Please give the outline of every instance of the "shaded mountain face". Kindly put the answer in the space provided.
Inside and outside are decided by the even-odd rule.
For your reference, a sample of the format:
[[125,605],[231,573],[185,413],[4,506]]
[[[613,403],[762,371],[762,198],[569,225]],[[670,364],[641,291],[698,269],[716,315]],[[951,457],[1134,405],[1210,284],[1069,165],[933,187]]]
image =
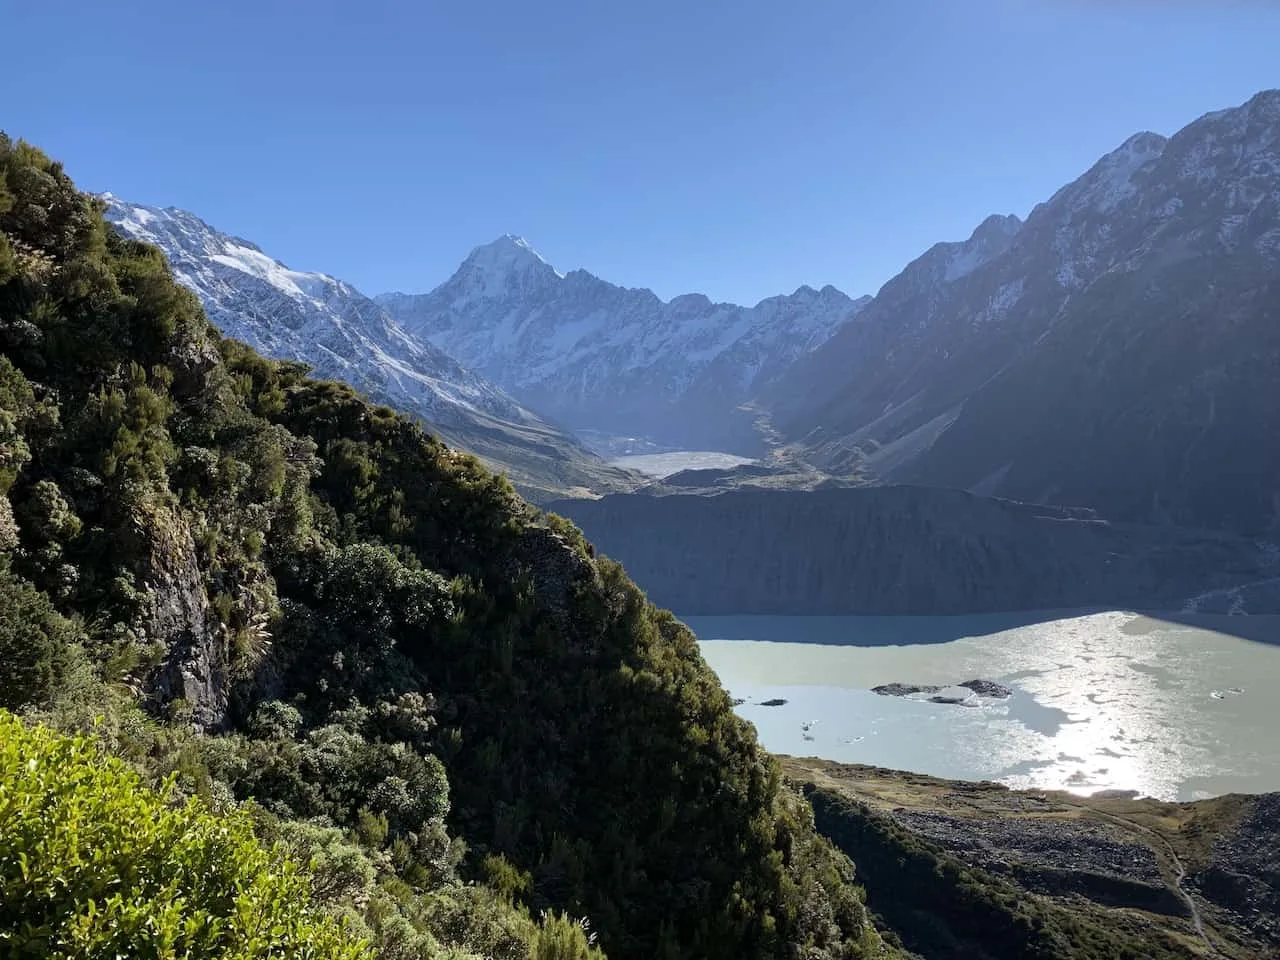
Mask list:
[[857,463],[883,479],[956,487],[1023,500],[1090,505],[1115,518],[1221,526],[1256,532],[1275,529],[1280,511],[1280,206],[1280,92],[1268,91],[1238,108],[1207,115],[1168,139],[1149,133],[1135,135],[1021,221],[991,217],[963,244],[938,244],[889,282],[858,317],[767,389],[762,401],[778,430],[821,465],[842,470]]
[[376,298],[407,330],[436,344],[516,397],[576,429],[644,435],[667,444],[731,449],[757,446],[749,415],[734,409],[776,379],[797,358],[821,344],[864,305],[830,286],[817,290],[804,286],[791,295],[766,299],[752,308],[714,302],[696,293],[664,302],[649,290],[618,287],[581,270],[562,275],[521,239],[507,236],[474,250],[450,279],[427,295],[386,294]]
[[928,487],[890,486],[807,491],[735,490],[709,496],[625,494],[549,505],[576,523],[601,553],[618,559],[655,602],[687,615],[903,615],[943,615],[1101,606],[1146,609],[1270,612],[1280,609],[1276,557],[1251,539],[1174,527],[1105,523],[1087,509],[1033,505]]
[[186,211],[129,203],[106,193],[106,217],[122,234],[161,247],[178,281],[196,293],[211,321],[225,334],[245,342],[271,358],[304,362],[324,377],[348,382],[377,400],[418,417],[452,443],[477,454],[510,475],[533,498],[582,486],[623,490],[631,479],[600,461],[562,431],[430,343],[405,331],[387,312],[350,285],[329,275],[291,270],[248,241],[222,233]]

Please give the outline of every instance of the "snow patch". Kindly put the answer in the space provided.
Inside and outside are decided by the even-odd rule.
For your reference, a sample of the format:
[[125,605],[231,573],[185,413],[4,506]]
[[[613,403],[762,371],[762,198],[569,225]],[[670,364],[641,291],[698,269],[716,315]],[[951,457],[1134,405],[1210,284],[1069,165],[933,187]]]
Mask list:
[[1023,295],[1025,284],[1025,277],[1020,277],[1015,280],[1001,286],[982,309],[973,318],[973,324],[978,325],[985,324],[1006,314],[1017,302]]
[[248,242],[217,231],[190,213],[172,208],[142,207],[104,194],[107,219],[126,235],[158,245],[167,256],[176,280],[198,295],[210,320],[227,335],[245,341],[268,357],[306,361],[322,376],[345,379],[374,398],[418,415],[440,429],[468,424],[477,412],[514,423],[545,424],[541,419],[425,341],[408,334],[383,309],[351,287],[325,274],[292,270]]

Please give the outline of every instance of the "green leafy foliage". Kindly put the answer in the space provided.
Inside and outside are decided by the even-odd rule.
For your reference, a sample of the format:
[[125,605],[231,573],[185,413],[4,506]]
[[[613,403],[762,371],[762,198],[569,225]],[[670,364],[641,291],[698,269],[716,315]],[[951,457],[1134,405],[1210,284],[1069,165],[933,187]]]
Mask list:
[[[34,642],[0,633],[0,650],[24,651],[2,702],[36,704],[50,721],[81,729],[97,713],[102,742],[145,772],[221,810],[247,809],[261,835],[295,848],[316,875],[320,906],[348,918],[382,956],[564,957],[853,958],[881,953],[848,860],[815,834],[808,806],[789,789],[700,656],[692,633],[652,603],[565,520],[539,515],[500,476],[342,384],[312,380],[301,365],[270,361],[214,332],[154,249],[106,231],[94,200],[77,192],[60,167],[29,146],[0,136],[0,506],[0,537],[12,542],[12,571],[0,594]],[[82,656],[75,658],[67,623],[82,624]]]
[[12,574],[0,558],[0,707],[13,709],[46,702],[53,694],[69,660],[71,643],[76,639],[74,625],[57,613],[48,597]]
[[286,956],[319,960],[349,960],[368,955],[362,944],[347,937],[336,922],[310,908],[308,883],[290,861],[260,847],[243,815],[212,816],[197,800],[171,806],[165,793],[150,790],[120,761],[102,757],[87,739],[61,736],[41,727],[27,728],[12,714],[0,712],[0,945],[7,954],[56,957],[261,958]]

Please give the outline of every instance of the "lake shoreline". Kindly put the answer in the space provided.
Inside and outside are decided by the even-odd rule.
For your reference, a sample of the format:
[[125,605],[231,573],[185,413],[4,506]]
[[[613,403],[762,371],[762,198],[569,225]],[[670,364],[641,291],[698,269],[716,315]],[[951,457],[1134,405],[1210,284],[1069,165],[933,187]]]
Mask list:
[[[899,633],[904,622],[933,621],[984,625],[982,632],[969,631],[950,634],[943,629],[941,638],[935,641],[912,639],[908,643],[943,642],[968,636],[979,636],[1000,629],[1117,612],[1169,623],[1180,624],[1274,646],[1280,646],[1280,615],[1268,612],[1221,613],[1183,610],[1088,606],[998,612],[929,614],[751,614],[731,615],[734,620],[755,620],[767,629],[769,621],[842,622],[856,619],[866,624],[868,643],[854,638],[839,639],[837,634],[813,640],[807,639],[809,632],[794,639],[751,638],[756,642],[809,643],[858,646],[873,645],[899,645],[890,640],[871,639],[889,633]],[[676,614],[692,628],[698,623],[731,618],[722,614]],[[707,638],[699,635],[699,639],[733,639],[729,638]]]
[[[1084,796],[1103,790],[1130,790],[1169,801],[1280,790],[1280,745],[1274,740],[1270,692],[1280,686],[1280,617],[1165,613],[1158,618],[1123,610],[1083,613],[1079,610],[962,617],[686,617],[699,638],[702,654],[733,698],[737,714],[755,725],[763,746],[778,754],[815,754],[831,761],[904,769],[953,780],[996,780],[1017,788],[1060,789]],[[981,678],[1009,696],[977,696],[956,686]],[[932,693],[884,697],[879,692],[916,688]]]

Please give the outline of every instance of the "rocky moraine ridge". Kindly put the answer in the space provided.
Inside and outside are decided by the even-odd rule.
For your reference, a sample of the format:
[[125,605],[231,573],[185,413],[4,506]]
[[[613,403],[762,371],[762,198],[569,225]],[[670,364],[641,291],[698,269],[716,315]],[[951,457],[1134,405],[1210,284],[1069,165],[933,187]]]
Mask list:
[[1088,510],[1037,506],[936,488],[897,486],[821,489],[812,491],[734,490],[709,496],[620,494],[592,501],[557,501],[549,507],[575,521],[600,552],[619,560],[656,602],[687,615],[746,614],[950,614],[1101,606],[1177,610],[1196,598],[1199,611],[1265,612],[1280,609],[1280,564],[1273,549],[1252,539],[1194,529],[1107,523]]
[[[1061,792],[1011,790],[999,784],[950,781],[917,774],[808,758],[783,758],[786,774],[802,786],[814,805],[818,827],[856,860],[870,892],[869,905],[891,924],[912,951],[928,960],[959,957],[1036,956],[1037,942],[1005,938],[996,921],[1000,897],[1014,897],[1037,907],[1042,928],[1095,924],[1126,930],[1146,944],[1149,957],[1217,956],[1239,960],[1280,957],[1280,886],[1275,853],[1280,837],[1280,794],[1231,795],[1188,803],[1169,803],[1120,795],[1078,796]],[[962,909],[948,902],[962,887],[968,900]]]

